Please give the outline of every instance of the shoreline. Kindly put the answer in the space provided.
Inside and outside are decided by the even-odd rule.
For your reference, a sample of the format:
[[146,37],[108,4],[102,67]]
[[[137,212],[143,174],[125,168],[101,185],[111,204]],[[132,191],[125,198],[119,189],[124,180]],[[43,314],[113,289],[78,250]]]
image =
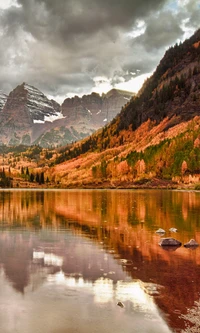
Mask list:
[[43,184],[41,185],[21,180],[16,187],[16,182],[14,182],[13,187],[4,187],[0,188],[1,189],[30,189],[35,190],[39,189],[43,190],[48,189],[62,190],[69,189],[90,189],[92,190],[99,189],[126,190],[153,189],[157,190],[161,189],[166,190],[185,190],[196,191],[200,190],[197,185],[199,184],[192,183],[188,184],[182,183],[178,183],[171,180],[160,179],[158,178],[151,179],[143,179],[133,182],[121,181],[111,182],[107,180],[97,182],[87,183],[82,183],[64,184],[58,183],[60,184],[53,183]]

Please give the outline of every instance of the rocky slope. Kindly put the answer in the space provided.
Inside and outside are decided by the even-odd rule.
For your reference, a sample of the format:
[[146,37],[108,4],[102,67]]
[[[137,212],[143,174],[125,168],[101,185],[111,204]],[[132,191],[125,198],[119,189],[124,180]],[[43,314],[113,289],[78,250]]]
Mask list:
[[63,115],[67,117],[70,122],[85,121],[92,123],[95,127],[101,127],[109,122],[121,111],[121,107],[125,105],[133,96],[133,94],[125,91],[121,91],[116,89],[113,89],[107,93],[101,96],[98,94],[93,92],[91,95],[85,95],[80,99],[77,95],[73,98],[69,98],[64,101],[62,105],[62,111]]
[[7,96],[0,92],[0,144],[14,145],[23,144],[29,145],[34,143],[46,147],[62,145],[79,140],[89,135],[97,129],[112,119],[121,109],[121,108],[132,95],[131,93],[118,91],[114,89],[110,92],[102,97],[95,93],[81,98],[77,97],[65,100],[62,106],[52,100],[50,100],[40,91],[36,88],[25,83],[17,87]]

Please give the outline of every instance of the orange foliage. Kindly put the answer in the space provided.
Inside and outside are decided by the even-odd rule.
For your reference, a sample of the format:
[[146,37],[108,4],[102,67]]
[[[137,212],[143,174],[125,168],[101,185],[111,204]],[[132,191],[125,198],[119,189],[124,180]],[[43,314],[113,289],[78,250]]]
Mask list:
[[200,41],[199,41],[195,43],[194,42],[193,47],[197,49],[197,47],[198,49],[200,45]]
[[140,160],[136,163],[137,175],[140,176],[144,174],[145,172],[146,166],[144,160],[142,160],[144,159]]
[[128,161],[124,161],[120,162],[117,166],[117,172],[122,175],[127,174],[129,172],[130,168],[127,162]]
[[188,162],[184,161],[182,162],[181,171],[182,175],[185,173],[188,168],[187,163]]
[[195,138],[197,139],[194,141],[194,148],[196,148],[200,147],[200,142],[199,138]]

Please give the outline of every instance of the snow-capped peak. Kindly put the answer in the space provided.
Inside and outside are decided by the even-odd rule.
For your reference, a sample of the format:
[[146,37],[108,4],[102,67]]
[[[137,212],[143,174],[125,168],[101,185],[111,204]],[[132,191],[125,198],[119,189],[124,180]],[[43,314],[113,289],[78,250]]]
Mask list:
[[43,123],[47,121],[52,122],[55,120],[63,118],[63,117],[62,113],[55,109],[53,102],[46,97],[41,91],[34,87],[26,83],[24,83],[24,88],[28,93],[27,105],[32,118],[34,123]]

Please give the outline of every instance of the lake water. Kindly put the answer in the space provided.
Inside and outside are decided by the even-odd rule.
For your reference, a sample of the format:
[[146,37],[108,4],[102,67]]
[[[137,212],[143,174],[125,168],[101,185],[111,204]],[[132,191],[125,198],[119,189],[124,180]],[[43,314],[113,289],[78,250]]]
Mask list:
[[[200,299],[200,247],[193,249],[187,249],[182,246],[173,251],[161,248],[158,244],[161,237],[154,232],[160,227],[166,230],[165,236],[173,236],[184,244],[194,237],[200,244],[200,192],[188,192],[149,190],[48,190],[44,191],[26,190],[1,190],[0,195],[0,333],[7,333],[111,333],[160,333],[181,332],[185,326],[185,321],[180,317]],[[179,231],[175,235],[168,231],[173,226]],[[124,307],[117,305],[118,301],[122,303]]]

